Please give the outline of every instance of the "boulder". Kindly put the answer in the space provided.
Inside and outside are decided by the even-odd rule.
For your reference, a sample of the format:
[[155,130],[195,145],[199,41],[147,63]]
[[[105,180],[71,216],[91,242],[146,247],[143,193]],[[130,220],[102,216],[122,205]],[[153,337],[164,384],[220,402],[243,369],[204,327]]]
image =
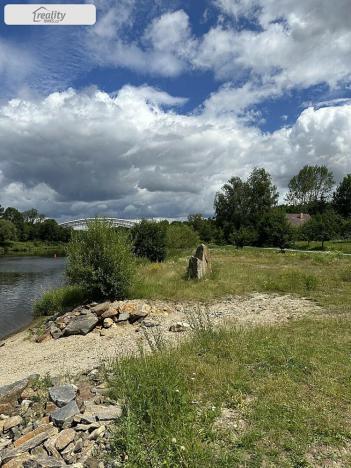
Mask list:
[[5,432],[13,428],[22,424],[23,420],[21,416],[17,415],[9,418],[4,421],[3,427],[3,431]]
[[72,318],[64,330],[64,336],[77,335],[85,335],[91,331],[98,323],[98,317],[94,314],[89,312],[88,314]]
[[52,401],[59,407],[63,407],[76,398],[77,392],[77,387],[72,384],[65,384],[49,388],[49,394]]
[[106,311],[110,308],[111,303],[109,302],[103,302],[105,303],[98,304],[92,307],[91,307],[90,311],[97,315],[98,316],[100,316]]
[[90,404],[86,406],[86,411],[83,416],[90,416],[95,418],[100,421],[105,421],[119,419],[122,415],[122,409],[120,405],[107,405],[109,406],[101,405]]
[[72,421],[73,417],[78,414],[80,413],[80,411],[77,404],[75,400],[73,400],[66,405],[61,408],[59,408],[51,414],[51,418],[55,425],[60,426],[62,426],[64,423]]
[[198,246],[194,255],[190,257],[188,267],[188,279],[200,279],[204,277],[208,273],[211,271],[211,264],[210,260],[209,253],[207,246],[203,244]]
[[107,318],[111,318],[116,316],[117,314],[118,316],[118,310],[112,307],[109,308],[109,309],[104,312],[101,316],[103,319]]
[[119,314],[117,320],[116,318],[116,323],[119,323],[128,321],[130,316],[129,313],[124,312]]

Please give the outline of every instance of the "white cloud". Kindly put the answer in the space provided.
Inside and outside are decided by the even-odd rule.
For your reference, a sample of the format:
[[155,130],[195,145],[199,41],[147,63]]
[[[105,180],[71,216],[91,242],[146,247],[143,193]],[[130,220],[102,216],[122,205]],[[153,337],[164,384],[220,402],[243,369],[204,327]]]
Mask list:
[[327,164],[339,178],[351,170],[351,106],[347,105],[317,109],[309,108],[302,112],[295,125],[269,134],[262,134],[257,128],[247,127],[233,116],[217,116],[207,112],[197,115],[178,115],[173,107],[167,111],[162,107],[176,105],[182,101],[150,87],[134,88],[126,85],[114,97],[97,90],[82,94],[72,90],[61,93],[54,93],[42,100],[14,100],[0,108],[0,185],[3,205],[13,204],[23,209],[36,205],[48,215],[63,218],[101,214],[111,214],[122,217],[157,216],[184,216],[196,210],[211,214],[214,194],[227,179],[234,175],[246,177],[254,166],[263,166],[269,170],[280,188],[284,190],[290,177],[305,164]]

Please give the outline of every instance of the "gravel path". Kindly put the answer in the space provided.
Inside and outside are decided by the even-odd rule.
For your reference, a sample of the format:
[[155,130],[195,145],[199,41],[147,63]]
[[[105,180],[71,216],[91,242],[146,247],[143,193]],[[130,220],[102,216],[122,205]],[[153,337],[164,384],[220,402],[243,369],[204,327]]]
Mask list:
[[[36,343],[30,340],[28,331],[24,331],[7,339],[4,346],[0,347],[0,386],[11,383],[34,373],[44,375],[49,372],[51,376],[72,375],[97,367],[102,360],[109,359],[137,352],[140,347],[140,343],[145,343],[144,335],[140,330],[138,334],[139,325],[124,325],[102,331],[103,337],[98,329],[85,336],[72,336],[40,343]],[[261,294],[254,294],[244,297],[230,297],[207,305],[208,314],[215,323],[222,323],[227,321],[250,325],[267,324],[276,324],[316,313],[321,313],[321,309],[314,303],[306,299],[289,296],[284,296]],[[191,321],[191,317],[200,309],[205,309],[204,305],[200,306],[193,303],[174,303],[157,301],[158,309],[164,309],[163,313],[149,316],[147,320],[160,323],[156,330],[161,330],[166,339],[173,340],[181,338],[189,333],[173,333],[168,331],[170,325],[180,321]],[[148,301],[150,305],[156,302]],[[188,311],[192,312],[189,317]]]

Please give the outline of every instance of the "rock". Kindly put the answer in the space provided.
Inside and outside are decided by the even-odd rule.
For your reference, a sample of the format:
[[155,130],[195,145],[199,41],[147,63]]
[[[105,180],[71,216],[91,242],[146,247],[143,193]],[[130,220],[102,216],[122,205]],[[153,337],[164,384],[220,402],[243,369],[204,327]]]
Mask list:
[[38,446],[31,450],[30,454],[36,458],[40,458],[47,457],[47,455],[48,455],[46,451],[43,447],[44,446]]
[[0,414],[11,414],[14,410],[14,406],[10,403],[1,403],[0,406]]
[[107,406],[103,405],[87,404],[86,411],[83,416],[87,415],[92,416],[101,421],[105,421],[119,419],[122,415],[122,409],[120,405],[111,405]]
[[98,438],[103,436],[106,430],[106,426],[102,425],[96,429],[88,436],[88,440],[94,440],[98,439]]
[[56,339],[60,338],[63,334],[63,332],[60,328],[55,325],[52,325],[50,328],[50,333],[53,338]]
[[[6,449],[2,454],[3,462],[9,461],[21,454],[27,452],[32,449],[40,445],[47,439],[51,436],[58,432],[56,427],[50,426],[48,427],[42,428],[42,432],[36,433],[36,430],[35,430],[28,434],[15,441],[13,448]],[[32,437],[28,436],[32,435]]]
[[111,318],[116,316],[117,314],[118,316],[118,310],[112,307],[109,308],[109,309],[104,312],[101,316],[103,319],[107,318]]
[[53,412],[57,410],[58,406],[54,403],[50,401],[49,400],[46,404],[46,411],[49,416],[52,412]]
[[56,459],[60,461],[62,461],[62,458],[55,446],[56,440],[58,436],[59,435],[54,435],[56,436],[51,437],[44,442],[44,446],[48,453],[48,454],[52,456]]
[[119,323],[128,321],[130,317],[130,314],[126,312],[119,314],[117,320],[116,318],[116,323]]
[[77,424],[77,426],[75,426],[75,430],[78,431],[91,432],[91,431],[96,429],[101,426],[100,425],[100,424],[96,422],[94,422],[90,424]]
[[0,348],[4,346],[5,346],[5,342],[3,341],[1,341],[0,344]]
[[194,256],[190,256],[188,267],[188,279],[200,279],[204,277],[207,273],[211,271],[211,265],[210,261],[209,252],[207,246],[201,243],[197,248]]
[[39,336],[36,337],[35,342],[38,343],[42,343],[48,341],[52,339],[52,337],[49,331],[48,331],[43,334]]
[[69,429],[65,429],[59,433],[56,439],[55,446],[58,451],[62,451],[65,448],[71,443],[72,443],[74,439],[76,434],[75,430],[68,428]]
[[98,319],[95,314],[89,312],[87,315],[82,315],[78,317],[74,317],[68,324],[64,330],[64,336],[77,335],[85,335],[91,331],[95,327],[98,322]]
[[31,375],[30,377],[23,379],[12,384],[1,387],[0,388],[0,403],[7,403],[19,398],[20,395],[30,382],[39,377],[36,373],[35,375]]
[[36,458],[33,461],[33,465],[29,465],[30,462],[27,462],[25,465],[26,468],[59,468],[67,466],[64,462],[65,461],[60,461],[53,457],[45,456],[44,457]]
[[3,431],[5,432],[13,428],[22,424],[23,420],[21,416],[17,415],[18,416],[9,417],[11,418],[6,419],[3,425]]
[[59,407],[63,407],[76,398],[78,388],[72,384],[58,385],[60,386],[51,387],[49,390],[49,395],[52,401]]
[[31,459],[31,455],[27,452],[19,455],[7,462],[2,465],[0,465],[4,468],[20,468],[24,466],[23,463]]
[[95,306],[91,307],[90,311],[97,315],[98,316],[100,316],[111,307],[111,303],[107,301],[107,302],[102,303]]
[[190,329],[190,325],[188,323],[184,322],[177,322],[177,323],[170,326],[169,331],[174,332],[184,332]]
[[66,405],[61,408],[59,408],[51,414],[51,418],[55,425],[60,426],[61,426],[66,422],[70,422],[73,418],[76,415],[80,413],[80,411],[77,404],[75,400],[73,400]]
[[111,327],[114,323],[113,319],[111,318],[105,318],[103,322],[104,329],[105,327],[106,329]]

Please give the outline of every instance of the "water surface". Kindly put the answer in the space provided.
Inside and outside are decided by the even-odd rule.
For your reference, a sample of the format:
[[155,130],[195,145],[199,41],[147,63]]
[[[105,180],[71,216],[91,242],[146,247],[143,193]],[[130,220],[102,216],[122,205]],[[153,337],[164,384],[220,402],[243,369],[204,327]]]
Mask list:
[[9,334],[15,332],[28,325],[32,320],[32,310],[33,302],[41,296],[46,291],[52,288],[64,284],[64,278],[65,258],[31,257],[0,257],[0,339]]

